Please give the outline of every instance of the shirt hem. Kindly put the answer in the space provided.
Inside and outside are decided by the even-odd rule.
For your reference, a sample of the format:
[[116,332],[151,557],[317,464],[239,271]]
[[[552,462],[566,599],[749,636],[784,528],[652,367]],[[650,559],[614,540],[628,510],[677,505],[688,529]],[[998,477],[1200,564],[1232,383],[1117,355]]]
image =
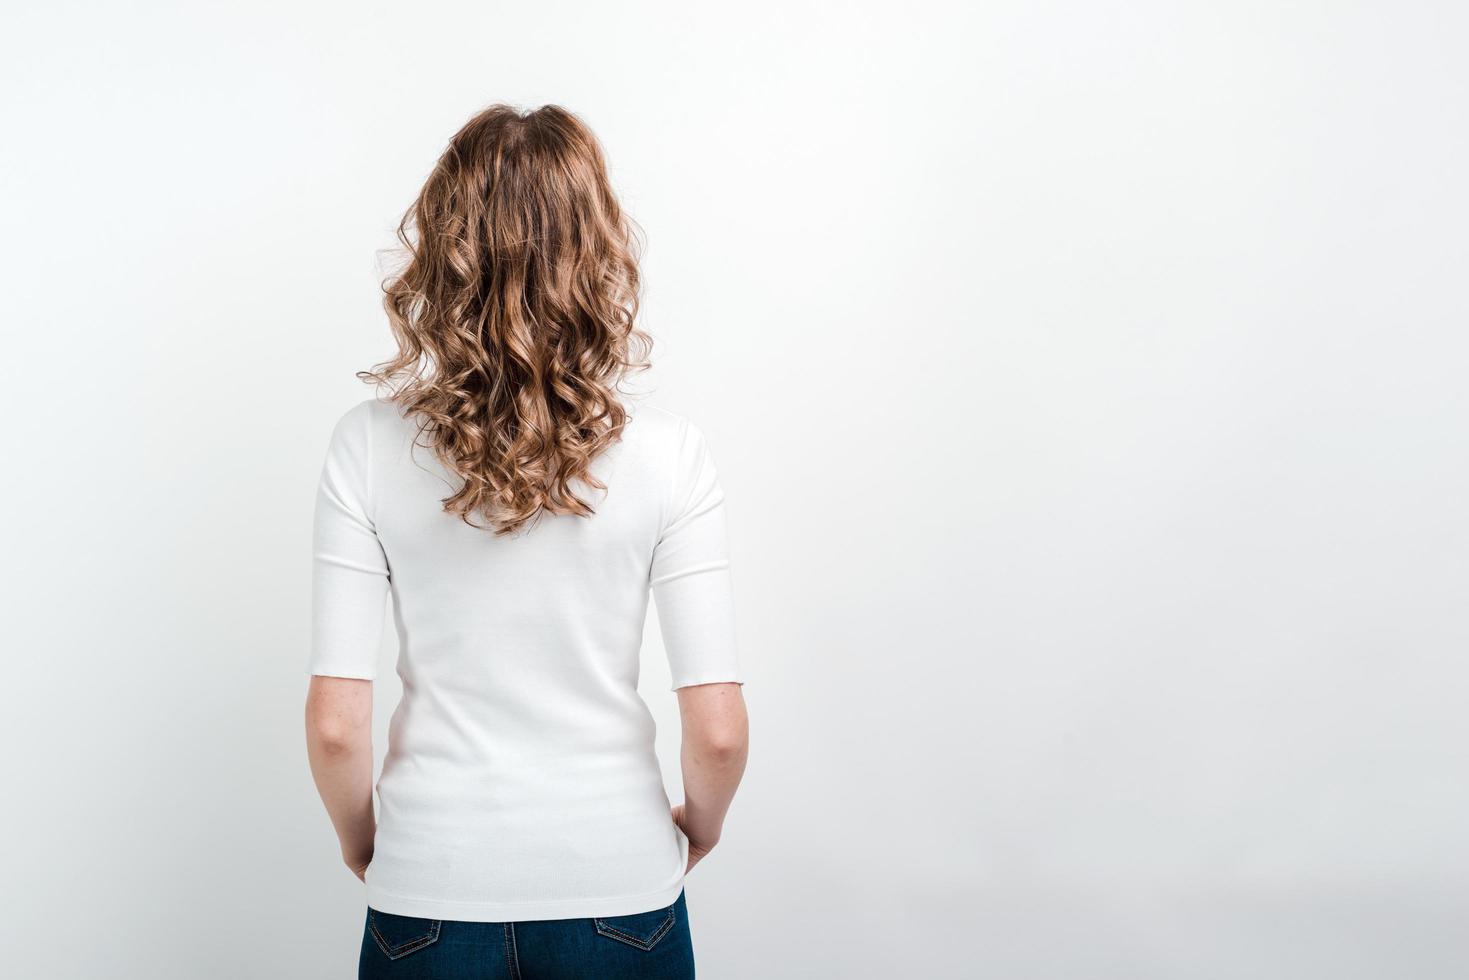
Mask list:
[[594,899],[576,899],[533,902],[464,902],[404,897],[367,885],[367,905],[374,910],[388,914],[430,919],[478,922],[510,922],[542,920],[590,918],[634,914],[663,908],[676,902],[684,885],[684,875],[680,874],[672,884],[651,892]]
[[700,686],[721,683],[733,683],[744,687],[745,681],[739,674],[716,673],[702,676],[697,675],[687,678],[676,678],[670,684],[670,690],[675,691],[685,687]]
[[358,668],[338,668],[327,666],[313,666],[308,668],[307,672],[309,676],[316,676],[366,680],[372,681],[376,679],[376,672],[372,670],[366,670]]

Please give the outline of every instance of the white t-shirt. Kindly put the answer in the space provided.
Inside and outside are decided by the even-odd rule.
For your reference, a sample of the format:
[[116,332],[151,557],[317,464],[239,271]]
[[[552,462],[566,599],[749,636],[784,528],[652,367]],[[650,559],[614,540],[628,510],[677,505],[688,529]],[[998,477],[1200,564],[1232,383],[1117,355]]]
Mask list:
[[382,912],[437,919],[493,921],[596,917],[649,911],[675,902],[681,888],[689,841],[672,821],[654,747],[654,721],[637,691],[639,652],[650,591],[656,601],[674,687],[741,680],[736,650],[722,489],[705,438],[687,419],[632,401],[623,437],[592,461],[592,470],[608,489],[574,488],[597,512],[591,517],[545,515],[515,535],[497,536],[444,511],[441,501],[459,486],[393,402],[371,399],[350,409],[334,428],[320,479],[314,527],[312,674],[373,679],[390,594],[398,631],[403,696],[392,717],[386,761],[377,784],[379,811],[374,857],[366,873],[367,903]]

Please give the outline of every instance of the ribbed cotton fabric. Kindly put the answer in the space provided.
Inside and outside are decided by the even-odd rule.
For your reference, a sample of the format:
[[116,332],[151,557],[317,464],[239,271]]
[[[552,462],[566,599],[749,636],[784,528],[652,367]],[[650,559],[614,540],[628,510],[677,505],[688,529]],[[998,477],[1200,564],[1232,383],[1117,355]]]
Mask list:
[[393,914],[474,922],[629,915],[670,905],[679,895],[689,842],[673,822],[653,745],[654,721],[637,691],[640,647],[649,594],[656,600],[673,686],[742,681],[735,641],[723,495],[707,440],[688,420],[643,402],[631,402],[623,437],[595,459],[592,468],[607,489],[577,488],[597,511],[592,517],[548,516],[511,537],[469,526],[441,506],[458,484],[416,436],[418,425],[391,402],[373,399],[354,406],[335,424],[321,473],[314,522],[312,675],[374,679],[389,596],[398,632],[402,698],[392,716],[386,760],[377,785],[379,812],[374,856],[366,874],[368,905]]

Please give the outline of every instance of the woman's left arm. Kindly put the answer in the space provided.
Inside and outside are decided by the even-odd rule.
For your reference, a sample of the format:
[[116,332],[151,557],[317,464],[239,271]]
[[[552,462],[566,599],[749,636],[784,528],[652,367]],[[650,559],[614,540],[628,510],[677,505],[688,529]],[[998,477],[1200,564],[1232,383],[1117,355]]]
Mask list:
[[373,800],[372,680],[326,676],[312,676],[306,706],[306,730],[309,761],[315,783],[338,836],[342,857],[349,868],[360,880],[372,858],[375,827]]
[[371,415],[374,403],[366,400],[341,416],[333,430],[318,484],[313,528],[312,641],[309,663],[311,678],[305,713],[308,755],[315,784],[336,830],[345,864],[361,879],[373,856],[375,828],[372,737],[372,681],[376,674],[391,572],[371,513]]

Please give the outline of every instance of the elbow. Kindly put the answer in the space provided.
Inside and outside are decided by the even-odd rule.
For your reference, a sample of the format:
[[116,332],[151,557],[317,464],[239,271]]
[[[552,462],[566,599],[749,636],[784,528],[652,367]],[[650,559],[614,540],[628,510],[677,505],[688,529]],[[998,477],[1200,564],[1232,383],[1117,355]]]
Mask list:
[[330,688],[314,689],[307,702],[305,717],[307,741],[312,751],[325,757],[333,757],[349,755],[371,745],[371,700],[362,696],[347,697],[333,696]]
[[685,756],[703,764],[726,768],[742,767],[747,754],[749,738],[749,721],[739,686],[733,682],[703,685],[691,685],[679,690]]
[[693,747],[698,758],[717,765],[732,765],[744,761],[748,751],[748,727],[743,724],[733,724],[708,729],[700,732],[693,740]]
[[370,743],[370,730],[366,724],[337,718],[321,718],[308,721],[308,738],[313,746],[322,756],[337,757],[350,755]]

